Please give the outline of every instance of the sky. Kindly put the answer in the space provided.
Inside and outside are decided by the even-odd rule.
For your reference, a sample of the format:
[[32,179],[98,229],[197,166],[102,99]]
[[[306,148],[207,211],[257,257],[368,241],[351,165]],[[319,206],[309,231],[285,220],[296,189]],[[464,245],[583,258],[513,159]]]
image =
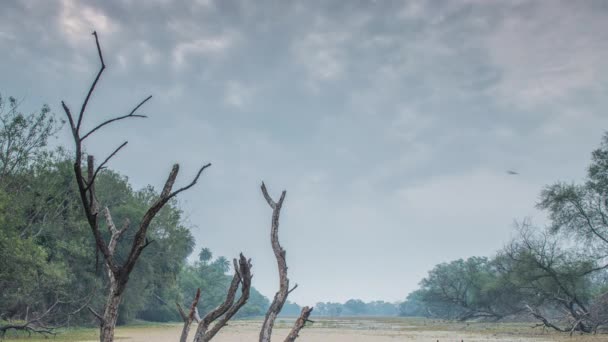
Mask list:
[[[269,239],[271,211],[258,189],[263,180],[276,198],[284,188],[288,191],[281,217],[280,240],[286,250],[290,281],[299,285],[289,298],[302,305],[351,299],[399,301],[404,299],[435,264],[472,256],[491,256],[514,236],[513,221],[529,217],[538,225],[546,224],[545,214],[535,209],[541,187],[556,181],[580,181],[608,123],[608,1],[329,1],[145,0],[69,1],[6,1],[2,2],[0,13],[0,94],[24,99],[22,108],[34,111],[46,102],[61,117],[61,99],[73,108],[79,107],[100,65],[91,32],[97,30],[107,67],[92,100],[83,126],[92,127],[107,118],[125,114],[148,94],[154,97],[139,111],[150,118],[127,120],[103,130],[87,142],[86,150],[101,159],[126,139],[130,143],[108,166],[128,176],[137,189],[149,184],[161,187],[173,163],[181,163],[178,184],[187,184],[200,165],[211,162],[197,186],[178,198],[198,247],[209,247],[216,256],[236,257],[240,251],[253,260],[253,285],[271,299],[278,287],[277,270]],[[71,146],[67,127],[53,144]]]

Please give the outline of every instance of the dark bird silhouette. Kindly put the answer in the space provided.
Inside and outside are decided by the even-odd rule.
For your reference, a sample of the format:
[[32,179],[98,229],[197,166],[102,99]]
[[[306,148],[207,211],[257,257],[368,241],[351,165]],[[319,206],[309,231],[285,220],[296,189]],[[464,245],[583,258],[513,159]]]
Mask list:
[[509,170],[508,169],[507,174],[512,175],[519,175],[519,173],[515,171],[511,170]]

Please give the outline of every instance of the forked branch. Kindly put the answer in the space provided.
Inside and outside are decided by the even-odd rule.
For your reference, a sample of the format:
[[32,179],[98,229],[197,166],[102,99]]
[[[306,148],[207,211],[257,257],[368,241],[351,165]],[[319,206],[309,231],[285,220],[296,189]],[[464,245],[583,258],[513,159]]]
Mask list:
[[192,322],[195,320],[199,321],[198,316],[198,312],[197,307],[200,297],[201,292],[200,288],[198,288],[195,295],[194,299],[190,307],[190,312],[186,315],[180,305],[176,303],[181,316],[184,322],[184,324],[180,338],[180,342],[186,342],[188,337],[189,332]]
[[[271,223],[271,244],[277,263],[279,274],[279,289],[274,298],[267,312],[260,332],[259,339],[260,342],[270,342],[274,323],[285,303],[289,294],[297,287],[297,285],[290,289],[287,274],[286,253],[280,244],[278,234],[280,213],[287,191],[283,191],[278,201],[274,201],[268,192],[264,183],[262,183],[261,188],[262,193],[266,201],[273,211]],[[313,308],[305,307],[285,341],[294,341],[298,336],[299,332],[304,326]]]
[[84,141],[88,137],[94,133],[94,132],[111,123],[117,121],[129,118],[147,118],[147,116],[145,115],[134,114],[142,105],[152,98],[152,95],[150,95],[134,107],[129,114],[109,119],[103,122],[92,129],[81,138],[81,141]]
[[[235,272],[230,285],[224,302],[206,315],[200,320],[194,338],[194,342],[206,342],[211,340],[245,304],[249,298],[251,286],[252,273],[251,272],[251,260],[244,257],[243,254],[240,254],[239,260],[235,259],[233,261]],[[235,303],[236,293],[240,286],[241,294],[238,300]],[[184,331],[181,336],[184,337]]]

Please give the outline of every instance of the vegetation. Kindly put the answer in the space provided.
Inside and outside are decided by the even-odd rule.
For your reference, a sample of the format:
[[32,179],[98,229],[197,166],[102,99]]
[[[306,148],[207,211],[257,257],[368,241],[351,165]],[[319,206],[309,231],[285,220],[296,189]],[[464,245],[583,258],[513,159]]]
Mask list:
[[[176,195],[194,186],[206,164],[186,187],[172,190],[179,168],[175,164],[161,192],[151,186],[134,190],[126,177],[106,167],[106,162],[127,143],[122,144],[103,162],[96,167],[93,156],[85,154],[82,144],[92,133],[114,121],[141,116],[134,113],[149,97],[136,106],[130,114],[103,122],[88,132],[79,131],[88,99],[105,67],[96,34],[101,67],[77,116],[62,102],[76,146],[72,156],[62,148],[48,149],[48,142],[63,125],[46,106],[31,114],[22,113],[15,98],[0,98],[0,289],[0,337],[10,329],[53,335],[55,326],[88,325],[99,323],[102,341],[112,341],[114,325],[128,323],[138,319],[157,322],[184,321],[182,340],[186,340],[192,321],[199,322],[194,341],[209,341],[232,317],[265,316],[259,341],[270,341],[274,322],[280,313],[299,317],[287,339],[294,341],[313,310],[287,301],[290,288],[284,251],[278,241],[279,216],[286,192],[282,192],[278,201],[273,200],[262,183],[261,191],[272,210],[271,242],[279,270],[279,289],[271,302],[251,286],[251,261],[242,256],[235,260],[232,276],[229,260],[223,257],[214,258],[211,249],[201,248],[196,262],[187,262],[196,245],[188,227],[184,224]],[[550,219],[549,227],[536,227],[526,220],[517,225],[518,236],[491,257],[470,257],[436,265],[420,283],[420,287],[399,304],[377,301],[366,303],[355,298],[343,303],[317,303],[315,314],[319,316],[422,316],[464,321],[473,320],[533,319],[540,325],[561,332],[593,333],[608,329],[608,137],[606,133],[599,148],[593,152],[585,181],[581,184],[553,183],[542,191],[538,207],[546,211]],[[186,315],[181,306],[191,308]],[[118,229],[114,222],[125,222]],[[139,228],[129,230],[131,222]]]
[[[113,342],[116,325],[137,318],[160,321],[174,320],[176,316],[169,302],[176,303],[179,316],[184,322],[180,341],[187,341],[192,322],[198,322],[194,342],[208,342],[244,307],[240,315],[258,315],[266,309],[264,322],[259,336],[260,342],[270,342],[275,321],[296,286],[290,289],[285,252],[279,242],[278,232],[280,212],[286,195],[284,190],[278,201],[273,200],[262,182],[261,191],[272,211],[271,242],[279,270],[279,289],[271,303],[251,287],[251,261],[241,254],[239,259],[233,259],[234,275],[228,278],[229,262],[223,256],[213,261],[211,251],[204,247],[199,254],[199,262],[188,266],[186,259],[193,249],[194,241],[187,227],[182,224],[181,212],[176,201],[176,195],[193,187],[209,164],[203,165],[189,185],[173,190],[180,166],[175,163],[160,193],[150,186],[138,191],[132,190],[127,179],[105,166],[128,142],[121,143],[102,163],[96,165],[94,156],[85,153],[84,141],[102,128],[121,120],[146,117],[135,112],[152,97],[147,97],[133,108],[130,113],[101,122],[88,131],[82,129],[88,103],[106,67],[97,33],[93,32],[100,64],[99,69],[78,112],[73,113],[65,102],[61,103],[68,121],[74,144],[73,160],[60,149],[52,153],[46,150],[48,139],[57,131],[56,120],[46,105],[40,112],[26,115],[19,112],[16,100],[9,97],[8,110],[0,97],[0,253],[2,261],[0,279],[3,291],[0,301],[0,320],[9,321],[0,326],[0,339],[9,330],[25,331],[29,333],[54,334],[54,325],[70,325],[73,317],[77,317],[79,323],[87,323],[79,313],[86,308],[98,322],[101,342]],[[311,307],[304,307],[285,341],[295,341],[312,311]],[[187,314],[180,303],[186,296],[183,291],[196,294]],[[202,302],[200,286],[206,286]],[[132,221],[138,228],[129,229]]]
[[[87,312],[84,306],[99,307],[104,303],[103,292],[107,277],[95,252],[95,243],[83,215],[73,174],[72,162],[62,149],[51,150],[47,147],[48,141],[62,125],[46,106],[32,114],[22,114],[14,97],[0,101],[0,171],[0,289],[0,320],[22,323],[52,309],[44,318],[44,325],[89,325],[95,323],[95,317]],[[134,270],[118,316],[120,325],[139,319],[161,322],[180,320],[174,302],[184,303],[200,287],[204,288],[199,309],[201,313],[206,313],[221,303],[230,283],[230,264],[225,257],[214,258],[209,248],[203,248],[198,261],[188,264],[187,259],[193,251],[194,241],[188,227],[184,225],[177,201],[171,200],[158,214],[149,227],[148,238],[155,241],[147,247]],[[96,189],[98,200],[108,206],[117,221],[129,220],[136,223],[159,193],[150,186],[140,190],[134,190],[126,177],[108,168],[99,172]],[[269,301],[253,288],[248,302],[239,313],[240,316],[260,316],[266,311]],[[122,256],[127,255],[129,245],[119,243],[116,254]],[[124,239],[131,240],[135,232],[127,231]],[[104,232],[104,238],[109,238],[109,232]],[[42,324],[38,322],[34,325],[39,328]]]
[[[420,316],[462,320],[534,319],[541,325],[557,330],[589,332],[601,331],[608,323],[608,179],[608,133],[593,153],[586,180],[581,184],[554,183],[543,189],[538,207],[548,212],[551,222],[548,228],[536,227],[526,220],[517,225],[518,236],[492,257],[473,257],[436,265],[421,282],[420,287],[399,304],[378,301],[366,303],[355,298],[343,303],[317,303],[315,316]],[[0,98],[0,287],[0,318],[4,323],[0,335],[15,325],[34,332],[53,333],[49,327],[61,325],[75,326],[95,324],[95,315],[86,314],[87,307],[102,307],[108,279],[81,207],[78,187],[74,181],[72,160],[63,148],[50,149],[47,143],[63,125],[46,106],[31,114],[22,113],[15,98]],[[197,307],[201,314],[207,314],[222,303],[231,284],[230,263],[225,257],[214,257],[210,249],[202,247],[195,262],[186,261],[194,251],[194,239],[183,222],[178,202],[171,198],[151,222],[147,234],[148,240],[155,240],[142,253],[143,257],[135,266],[118,315],[118,325],[139,320],[167,322],[181,320],[174,303],[186,304],[199,287],[204,289]],[[134,190],[126,177],[110,169],[99,170],[96,180],[96,199],[109,207],[115,220],[137,222],[160,195],[152,186]],[[261,316],[268,310],[271,302],[252,287],[247,302],[234,317]],[[281,315],[298,316],[303,308],[286,300]],[[117,258],[129,256],[130,244],[117,244]],[[123,238],[132,241],[136,232],[127,231]],[[103,231],[102,238],[109,239],[111,233]]]
[[396,316],[399,312],[399,304],[382,301],[377,301],[365,302],[359,299],[350,299],[344,303],[324,302],[320,302],[315,305],[315,316],[340,317],[350,317],[363,316],[367,317],[374,316]]
[[508,317],[529,317],[539,322],[539,325],[565,332],[596,332],[607,327],[608,321],[608,216],[608,132],[602,139],[601,146],[593,152],[586,179],[583,184],[568,184],[560,182],[547,186],[542,192],[538,207],[548,212],[551,222],[548,228],[535,227],[527,220],[517,225],[518,236],[492,258],[476,257],[437,265],[420,284],[420,289],[410,294],[400,306],[400,314],[406,316],[422,316],[464,320],[475,319],[499,320]]

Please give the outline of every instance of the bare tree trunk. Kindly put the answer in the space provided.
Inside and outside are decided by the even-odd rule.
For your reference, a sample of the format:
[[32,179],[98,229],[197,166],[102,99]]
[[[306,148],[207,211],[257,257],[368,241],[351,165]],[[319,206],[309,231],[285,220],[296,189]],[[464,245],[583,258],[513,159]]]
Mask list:
[[106,301],[105,308],[103,316],[103,321],[101,322],[100,335],[100,342],[113,341],[114,339],[114,332],[118,316],[118,311],[120,303],[122,299],[122,292],[117,288],[117,284],[112,284]]
[[187,316],[184,312],[178,302],[177,306],[184,323],[184,324],[180,338],[180,342],[186,342],[187,340],[191,325],[193,321],[200,322],[200,317],[198,317],[198,312],[197,307],[200,297],[201,292],[200,288],[198,288],[194,299],[190,307],[190,310]]
[[299,335],[300,330],[304,328],[306,322],[309,321],[309,317],[313,309],[313,308],[307,306],[302,309],[300,316],[296,321],[292,329],[284,341],[287,342],[293,342],[296,340]]
[[[286,195],[286,191],[282,191],[279,201],[275,202],[269,195],[264,183],[262,183],[261,188],[264,198],[273,211],[271,223],[271,243],[277,263],[279,274],[279,288],[267,312],[260,332],[259,339],[260,342],[270,342],[271,340],[274,323],[285,303],[289,294],[297,287],[297,283],[292,289],[289,289],[289,281],[287,274],[286,252],[280,245],[278,236],[280,212]],[[298,337],[299,332],[304,326],[313,308],[305,307],[286,340],[292,342]]]
[[289,292],[289,281],[287,274],[286,253],[279,243],[278,234],[280,213],[284,199],[286,195],[286,191],[282,191],[279,201],[275,202],[268,193],[264,183],[262,183],[261,189],[265,199],[273,211],[271,223],[271,244],[277,263],[279,274],[279,289],[275,295],[273,300],[267,312],[260,332],[259,339],[260,342],[270,342],[274,323],[286,300]]
[[105,207],[104,214],[111,235],[110,240],[106,241],[100,230],[99,220],[100,206],[97,200],[95,185],[96,178],[111,158],[115,156],[128,142],[123,143],[118,147],[99,165],[95,168],[93,155],[88,155],[86,174],[83,170],[83,142],[94,133],[104,127],[117,121],[132,118],[146,118],[144,115],[135,114],[138,109],[152,97],[147,97],[131,110],[129,114],[117,117],[104,121],[87,132],[82,132],[82,125],[88,103],[103,72],[106,68],[98,38],[97,33],[93,32],[100,62],[100,68],[88,91],[78,114],[74,116],[69,107],[62,101],[62,105],[70,126],[75,145],[74,172],[84,213],[96,242],[96,254],[101,251],[108,274],[110,282],[108,297],[104,308],[103,315],[98,314],[91,307],[87,307],[100,320],[100,342],[112,342],[120,303],[130,275],[134,268],[143,250],[154,241],[148,239],[147,232],[151,222],[157,214],[169,201],[180,193],[195,186],[202,172],[212,164],[207,164],[200,168],[193,180],[187,185],[176,190],[172,190],[179,171],[179,165],[175,163],[168,177],[158,198],[147,210],[143,216],[136,231],[128,254],[123,263],[118,263],[114,258],[114,251],[121,237],[130,224],[127,220],[120,230],[114,225],[109,209]]

